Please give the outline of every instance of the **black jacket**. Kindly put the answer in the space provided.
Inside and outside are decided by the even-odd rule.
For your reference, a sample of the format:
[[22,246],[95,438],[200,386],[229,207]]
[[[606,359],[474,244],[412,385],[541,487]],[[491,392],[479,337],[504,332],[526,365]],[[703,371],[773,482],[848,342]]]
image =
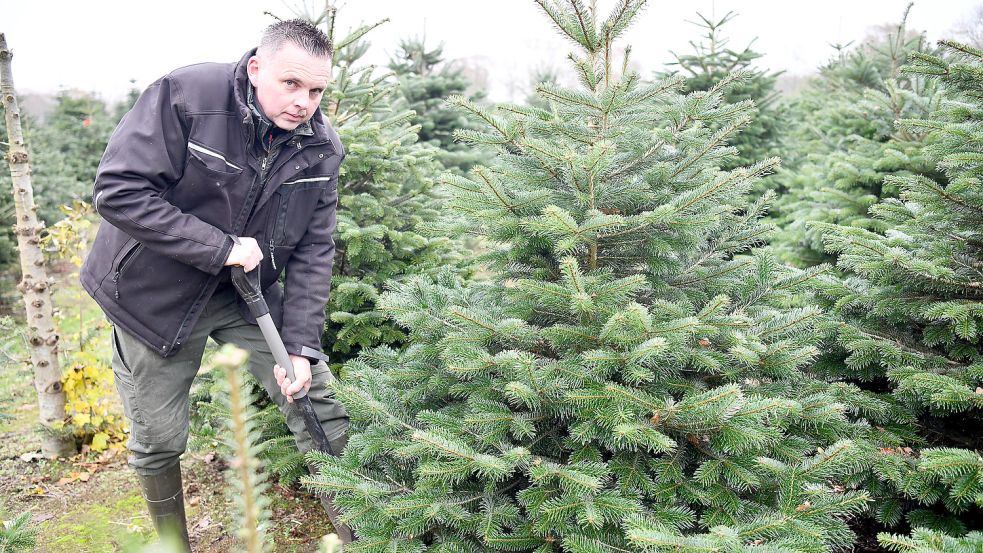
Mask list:
[[[273,160],[258,154],[254,117],[246,101],[249,85],[245,69],[252,50],[236,64],[205,63],[178,69],[152,84],[117,126],[98,169],[92,198],[95,207],[105,220],[81,271],[81,282],[113,322],[166,357],[178,352],[219,283],[229,279],[224,265],[232,246],[231,235],[254,237],[266,252],[261,268],[262,287],[289,353],[318,358],[333,265],[339,167],[345,154],[338,136],[318,111],[311,120],[312,136],[294,135]],[[253,321],[243,303],[241,311],[247,320]],[[277,280],[285,270],[284,287]]]

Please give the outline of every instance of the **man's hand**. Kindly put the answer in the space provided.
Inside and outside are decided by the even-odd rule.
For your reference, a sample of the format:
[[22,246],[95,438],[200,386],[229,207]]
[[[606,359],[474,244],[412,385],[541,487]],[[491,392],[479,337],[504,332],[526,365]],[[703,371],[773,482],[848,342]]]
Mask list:
[[251,272],[263,259],[263,253],[256,240],[250,237],[239,237],[239,244],[234,244],[224,265],[227,266],[242,266],[245,272]]
[[274,365],[274,374],[281,391],[291,404],[293,401],[292,395],[303,389],[305,392],[309,391],[312,381],[310,360],[305,357],[293,355],[288,355],[293,365],[295,381],[291,382],[286,376],[286,370],[282,368],[278,365]]

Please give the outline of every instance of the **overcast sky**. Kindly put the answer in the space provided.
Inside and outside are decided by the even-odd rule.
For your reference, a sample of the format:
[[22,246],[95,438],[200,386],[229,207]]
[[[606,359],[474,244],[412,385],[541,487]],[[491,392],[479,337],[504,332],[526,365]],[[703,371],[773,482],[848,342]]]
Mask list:
[[[114,0],[0,0],[3,16],[0,27],[14,53],[14,80],[21,91],[53,92],[65,87],[96,91],[111,102],[122,97],[134,78],[141,89],[173,68],[202,61],[234,61],[257,42],[262,30],[274,20],[263,11],[289,17],[288,2],[251,0],[169,0],[154,2]],[[796,74],[809,73],[832,56],[830,43],[860,41],[871,26],[899,20],[909,0],[826,0],[822,2],[749,0],[651,0],[621,43],[631,44],[636,65],[645,75],[673,59],[669,51],[690,52],[689,40],[699,39],[700,30],[685,20],[694,20],[697,11],[719,17],[731,10],[741,14],[725,27],[733,48],[741,47],[756,36],[755,49],[765,54],[759,66]],[[462,58],[487,68],[490,95],[496,102],[522,98],[532,70],[542,66],[566,67],[565,56],[571,50],[532,0],[340,0],[339,27],[343,29],[388,17],[390,21],[369,35],[372,46],[367,61],[384,65],[395,51],[399,38],[426,34],[429,44],[443,43],[447,59]],[[945,36],[983,0],[924,0],[916,2],[909,18],[909,28],[926,31],[931,41]],[[606,12],[614,0],[599,0],[598,4]]]

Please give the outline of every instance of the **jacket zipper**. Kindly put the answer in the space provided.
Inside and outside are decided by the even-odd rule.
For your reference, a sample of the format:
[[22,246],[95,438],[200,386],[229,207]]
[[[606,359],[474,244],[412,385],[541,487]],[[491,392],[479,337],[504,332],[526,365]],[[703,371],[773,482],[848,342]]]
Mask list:
[[277,217],[280,206],[279,199],[279,194],[275,194],[273,199],[277,200],[277,203],[271,207],[270,213],[271,213],[272,224],[268,226],[269,248],[271,262],[274,270],[277,270],[274,254],[275,252],[275,232],[277,224]]
[[[266,175],[268,167],[270,155],[268,153],[263,159],[261,166],[260,182],[265,190],[266,183]],[[271,263],[274,270],[277,270],[274,255],[274,241],[271,233],[269,245]]]
[[115,291],[115,298],[120,300],[119,285],[119,281],[125,269],[136,255],[137,251],[143,246],[138,241],[121,259],[121,260],[117,266],[113,279]]

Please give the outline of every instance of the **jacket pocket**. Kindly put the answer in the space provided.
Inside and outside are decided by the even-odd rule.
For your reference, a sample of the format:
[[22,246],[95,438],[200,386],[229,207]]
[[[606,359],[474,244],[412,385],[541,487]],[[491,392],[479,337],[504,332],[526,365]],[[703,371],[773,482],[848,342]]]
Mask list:
[[196,148],[194,143],[189,143],[187,163],[179,183],[179,195],[192,197],[199,196],[202,201],[216,194],[216,188],[222,188],[234,182],[244,172],[239,166],[227,161],[224,155],[201,147]]
[[314,212],[325,189],[334,185],[332,176],[324,176],[299,179],[285,182],[281,185],[271,199],[270,222],[268,227],[271,251],[275,246],[294,246],[302,239],[307,230]]
[[226,174],[237,175],[243,171],[242,167],[229,161],[225,155],[213,149],[189,140],[188,146],[189,162],[196,161],[201,165],[208,170],[218,174]]
[[112,281],[114,285],[114,294],[117,301],[120,297],[119,288],[119,282],[125,271],[143,248],[143,244],[134,240],[132,244],[125,248],[115,264],[113,271]]
[[137,425],[144,424],[145,420],[139,407],[138,397],[134,375],[124,356],[124,351],[118,333],[119,331],[114,324],[112,328],[112,348],[113,352],[112,369],[116,386],[123,404],[125,416]]
[[220,154],[213,155],[202,153],[189,147],[187,160],[180,180],[172,187],[165,192],[165,199],[183,212],[197,217],[203,221],[224,231],[231,230],[231,225],[248,189],[244,182],[247,173],[234,164],[226,162],[224,157]]

